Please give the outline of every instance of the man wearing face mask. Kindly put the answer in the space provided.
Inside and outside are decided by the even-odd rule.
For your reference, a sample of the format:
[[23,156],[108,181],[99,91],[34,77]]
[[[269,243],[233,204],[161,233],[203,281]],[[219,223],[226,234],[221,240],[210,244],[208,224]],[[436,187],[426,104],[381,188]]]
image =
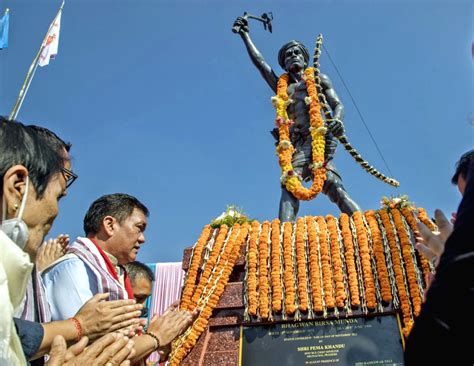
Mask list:
[[1,322],[0,331],[0,338],[7,341],[0,342],[0,364],[26,364],[27,360],[38,358],[48,352],[56,335],[60,335],[68,341],[78,340],[84,335],[95,337],[137,322],[134,318],[140,314],[141,305],[134,305],[134,301],[100,302],[108,296],[98,295],[86,304],[75,314],[74,319],[48,323],[38,323],[40,310],[34,308],[33,321],[12,318],[13,310],[23,304],[28,283],[30,279],[37,250],[51,226],[58,212],[58,199],[66,194],[67,182],[65,155],[57,150],[33,128],[0,117],[0,189],[1,195],[0,254],[0,295],[2,299],[0,307]]

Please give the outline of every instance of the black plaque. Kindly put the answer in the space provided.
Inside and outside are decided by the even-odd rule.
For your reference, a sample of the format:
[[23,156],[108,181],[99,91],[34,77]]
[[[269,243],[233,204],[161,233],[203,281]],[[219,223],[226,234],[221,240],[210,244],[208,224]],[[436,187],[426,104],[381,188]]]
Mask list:
[[351,365],[359,366],[374,365],[403,365],[403,349],[399,323],[396,315],[385,315],[367,318],[350,318],[316,321],[307,321],[259,326],[241,326],[239,366],[275,365]]

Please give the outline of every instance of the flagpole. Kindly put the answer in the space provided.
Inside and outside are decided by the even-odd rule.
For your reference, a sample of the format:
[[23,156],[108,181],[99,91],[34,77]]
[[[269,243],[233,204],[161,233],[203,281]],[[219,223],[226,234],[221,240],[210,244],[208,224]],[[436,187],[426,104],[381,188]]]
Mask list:
[[62,11],[64,6],[65,0],[63,0],[59,10],[49,27],[47,32],[44,38],[39,50],[30,66],[25,79],[21,88],[15,104],[10,114],[8,119],[11,121],[16,119],[30,85],[33,78],[37,69],[40,56],[45,48],[47,39],[50,31],[55,23],[59,15]]

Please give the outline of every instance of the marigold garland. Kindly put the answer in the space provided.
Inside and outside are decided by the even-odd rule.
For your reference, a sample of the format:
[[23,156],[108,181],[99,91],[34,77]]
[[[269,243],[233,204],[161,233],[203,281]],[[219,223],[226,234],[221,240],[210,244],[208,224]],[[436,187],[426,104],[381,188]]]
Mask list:
[[257,284],[257,262],[258,258],[257,243],[258,235],[259,237],[260,226],[259,222],[253,221],[251,225],[251,231],[250,235],[247,261],[248,269],[248,275],[247,282],[248,290],[249,312],[250,316],[256,316],[257,312],[258,301]]
[[438,227],[432,222],[427,214],[425,209],[421,208],[418,208],[418,217],[420,221],[424,224],[432,231],[437,231],[438,229]]
[[280,238],[280,220],[276,219],[271,222],[271,274],[272,296],[272,308],[273,312],[280,312],[282,308],[282,302],[283,296],[281,278],[281,261]]
[[191,303],[188,305],[188,309],[193,309],[198,302],[202,292],[204,288],[207,283],[213,269],[217,261],[220,252],[226,238],[228,232],[228,228],[226,225],[222,225],[220,229],[208,260],[206,263],[198,285],[192,297]]
[[[401,212],[414,234],[418,236],[419,234],[417,226],[417,222],[414,211],[412,208],[405,207],[401,209]],[[429,262],[427,258],[417,252],[417,257],[420,262],[422,270],[424,282],[426,285],[429,281],[431,275],[431,271]]]
[[342,266],[341,255],[339,245],[339,237],[337,221],[335,217],[331,215],[326,216],[327,227],[329,231],[329,238],[330,238],[332,266],[333,267],[335,287],[336,295],[336,306],[339,308],[343,308],[345,304],[346,296],[343,271]]
[[360,298],[358,284],[357,273],[354,254],[354,248],[352,238],[352,232],[350,226],[350,220],[347,214],[344,213],[340,215],[339,221],[341,228],[342,235],[345,252],[346,265],[348,274],[348,278],[350,294],[351,298],[351,304],[354,308],[360,306]]
[[322,290],[321,285],[321,281],[319,261],[318,254],[318,240],[317,235],[316,228],[313,217],[306,217],[306,223],[308,236],[309,254],[309,260],[311,292],[313,305],[315,312],[323,312]]
[[414,315],[417,316],[421,309],[422,299],[416,273],[416,263],[414,263],[411,250],[412,246],[409,238],[406,232],[402,217],[400,210],[395,209],[391,211],[395,226],[396,227],[401,246],[402,253],[405,264],[408,283],[414,311]]
[[308,261],[306,257],[305,242],[305,222],[304,218],[298,218],[296,224],[296,248],[297,266],[298,288],[298,294],[300,302],[299,309],[304,312],[308,311],[308,293],[307,284],[308,282],[306,265]]
[[359,247],[364,283],[365,295],[368,309],[374,310],[376,306],[376,300],[374,279],[372,273],[371,258],[368,244],[368,240],[363,221],[361,212],[359,210],[353,214],[352,219],[356,228],[356,230]]
[[311,200],[322,191],[323,186],[326,179],[326,170],[324,162],[326,126],[324,128],[324,121],[321,115],[321,108],[316,87],[316,83],[314,75],[314,68],[308,67],[304,72],[304,79],[309,97],[309,105],[310,131],[312,139],[312,161],[311,168],[313,175],[313,182],[309,189],[303,186],[301,180],[294,171],[292,164],[292,158],[295,150],[290,141],[290,126],[293,122],[288,118],[287,107],[292,102],[289,98],[287,93],[289,78],[289,74],[283,74],[279,79],[277,85],[277,95],[271,99],[276,109],[276,123],[279,129],[279,143],[277,147],[277,152],[282,173],[281,180],[286,189],[293,194],[293,196],[300,200]]
[[393,268],[395,275],[396,285],[400,302],[404,327],[403,328],[403,332],[406,337],[409,333],[413,324],[410,301],[408,295],[408,291],[405,284],[403,269],[403,265],[400,258],[400,254],[397,243],[395,230],[392,225],[390,219],[388,212],[385,210],[380,210],[379,215],[386,233],[387,238],[391,254],[392,264],[393,262]]
[[183,290],[180,305],[180,309],[185,310],[190,309],[191,302],[191,298],[195,289],[197,276],[200,263],[202,258],[202,254],[205,247],[213,230],[210,225],[206,225],[203,229],[201,234],[193,249],[193,252],[185,283],[186,284]]
[[335,305],[334,291],[333,286],[332,275],[329,250],[328,246],[327,227],[326,222],[323,217],[319,216],[315,218],[318,225],[318,231],[320,247],[321,263],[323,278],[323,282],[324,296],[325,304],[328,309],[333,309]]
[[[208,322],[213,310],[216,306],[225,288],[237,258],[240,252],[240,247],[241,243],[247,234],[246,229],[241,232],[239,224],[235,224],[229,238],[224,247],[221,254],[222,246],[218,247],[214,246],[208,261],[215,258],[212,274],[213,274],[212,281],[204,279],[201,275],[200,284],[207,288],[210,283],[213,284],[205,295],[199,298],[197,302],[202,309],[197,318],[184,334],[177,339],[174,343],[172,352],[170,358],[169,365],[174,366],[179,365],[189,351],[193,348],[202,332],[206,329]],[[224,225],[221,229],[225,228],[227,234],[227,227]]]
[[260,316],[264,319],[268,318],[270,313],[269,294],[268,264],[269,251],[268,244],[268,240],[270,227],[270,223],[266,220],[262,225],[261,231],[258,244],[259,250],[259,302]]
[[382,298],[385,303],[392,301],[392,296],[390,282],[385,257],[382,234],[381,234],[375,214],[375,211],[370,210],[365,212],[365,216],[371,232],[372,236],[373,251],[375,256],[377,272],[380,284]]
[[286,314],[291,315],[295,312],[296,308],[295,303],[295,290],[293,274],[294,272],[293,264],[292,243],[292,239],[293,227],[291,222],[285,222],[283,226],[283,243],[284,265],[284,275],[285,297],[285,306]]

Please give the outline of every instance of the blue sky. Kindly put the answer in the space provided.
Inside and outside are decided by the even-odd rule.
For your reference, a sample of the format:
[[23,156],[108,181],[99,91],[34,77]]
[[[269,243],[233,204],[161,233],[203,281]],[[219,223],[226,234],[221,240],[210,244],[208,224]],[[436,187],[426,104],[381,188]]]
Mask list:
[[[273,34],[264,31],[261,23],[250,23],[253,40],[277,73],[282,73],[275,58],[281,45],[292,39],[299,39],[312,51],[317,33],[323,33],[326,46],[401,188],[395,189],[367,175],[340,146],[335,160],[347,190],[363,209],[378,208],[382,195],[408,194],[411,199],[431,213],[437,206],[449,213],[456,210],[460,195],[450,181],[456,161],[462,153],[473,147],[473,105],[471,44],[473,31],[472,2],[461,0],[429,1],[181,1],[105,1],[67,0],[62,17],[59,54],[49,66],[39,69],[18,117],[21,121],[45,126],[72,142],[73,169],[80,176],[60,205],[60,213],[50,234],[68,233],[73,237],[82,234],[82,219],[90,203],[100,195],[122,191],[137,196],[151,211],[146,242],[139,255],[140,260],[148,262],[180,261],[184,248],[193,244],[205,224],[231,204],[241,206],[247,214],[262,221],[277,217],[280,193],[279,170],[269,130],[273,129],[274,111],[270,101],[272,93],[250,61],[240,38],[231,32],[233,20],[245,11],[258,15],[267,11],[274,12]],[[29,66],[60,4],[60,0],[0,0],[0,10],[11,8],[9,48],[0,52],[0,115],[9,114]],[[320,68],[331,78],[346,109],[345,124],[348,138],[367,160],[386,173],[385,167],[337,73],[323,51]],[[301,205],[300,215],[338,214],[338,210],[323,195]]]

